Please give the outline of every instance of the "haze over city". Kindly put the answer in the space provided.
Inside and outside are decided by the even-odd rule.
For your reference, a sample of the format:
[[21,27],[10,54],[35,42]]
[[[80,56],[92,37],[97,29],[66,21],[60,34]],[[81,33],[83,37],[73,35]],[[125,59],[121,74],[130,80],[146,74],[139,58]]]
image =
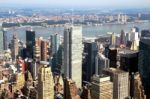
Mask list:
[[150,1],[148,0],[0,0],[0,4],[1,6],[20,7],[91,7],[108,8],[149,8]]
[[0,0],[0,99],[150,99],[150,0]]

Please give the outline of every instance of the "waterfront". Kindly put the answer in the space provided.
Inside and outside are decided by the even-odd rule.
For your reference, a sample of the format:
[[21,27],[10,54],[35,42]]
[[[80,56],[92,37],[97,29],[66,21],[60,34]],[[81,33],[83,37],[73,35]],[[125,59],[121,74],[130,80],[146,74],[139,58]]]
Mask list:
[[[110,24],[99,26],[83,26],[83,36],[86,37],[96,37],[100,35],[104,35],[108,33],[106,32],[110,32],[121,33],[119,32],[123,29],[125,32],[129,32],[131,28],[135,26],[138,27],[140,31],[144,29],[150,29],[150,22],[145,22],[147,23],[136,23],[120,24],[116,24],[110,25]],[[35,26],[31,28],[36,31],[36,37],[40,37],[41,36],[47,39],[47,37],[48,39],[50,35],[54,33],[58,33],[62,35],[64,30],[64,28],[62,27],[49,28],[45,27],[44,27]],[[25,41],[25,32],[28,28],[29,30],[29,27],[18,27],[16,28],[10,28],[6,31],[8,31],[7,36],[8,34],[8,41],[10,41],[13,33],[17,33],[18,38],[24,41]]]

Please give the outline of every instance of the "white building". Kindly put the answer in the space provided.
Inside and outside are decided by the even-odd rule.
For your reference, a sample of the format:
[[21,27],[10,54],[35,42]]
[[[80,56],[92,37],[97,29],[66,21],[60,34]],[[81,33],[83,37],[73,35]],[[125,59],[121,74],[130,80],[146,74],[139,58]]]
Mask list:
[[77,87],[80,88],[81,88],[82,80],[82,54],[83,50],[82,43],[82,27],[78,26],[68,26],[70,27],[66,27],[64,31],[64,73],[65,77],[69,78],[76,82]]

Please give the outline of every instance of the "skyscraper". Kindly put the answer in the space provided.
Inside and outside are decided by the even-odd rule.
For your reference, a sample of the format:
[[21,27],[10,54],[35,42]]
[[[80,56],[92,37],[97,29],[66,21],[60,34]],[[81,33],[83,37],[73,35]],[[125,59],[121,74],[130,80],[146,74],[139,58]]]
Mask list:
[[3,32],[3,42],[4,50],[7,50],[8,48],[7,35],[7,30],[4,29]]
[[110,67],[115,67],[116,69],[117,65],[117,54],[118,50],[117,49],[113,47],[109,47],[108,50],[108,58],[110,61]]
[[84,56],[82,67],[82,72],[83,70],[82,74],[82,78],[83,76],[82,80],[87,81],[89,81],[90,83],[92,75],[95,73],[95,58],[97,54],[97,50],[98,51],[96,42],[84,42],[84,53],[83,58]]
[[[139,35],[138,31],[140,31],[135,27],[133,27],[130,32],[126,34],[127,42],[127,47],[130,47],[128,48],[133,47],[130,49],[134,49],[132,48],[135,47],[137,49],[138,48],[139,44]],[[136,47],[137,45],[137,48]],[[134,46],[133,46],[133,45],[134,45]]]
[[111,69],[107,69],[103,71],[103,73],[110,76],[112,81],[113,81],[113,99],[126,99],[129,95],[129,76],[128,72],[125,72],[121,70],[113,68],[109,68]]
[[148,30],[144,30],[146,31],[142,31],[141,36],[139,47],[139,68],[142,79],[143,84],[144,86],[145,92],[147,96],[147,99],[149,99],[150,97],[150,82],[149,84],[150,80],[150,65],[149,67],[150,61],[150,31]]
[[49,64],[46,62],[41,62],[41,68],[39,69],[38,80],[38,99],[54,99],[54,84],[52,75],[51,68],[47,66]]
[[141,33],[141,37],[150,37],[150,30],[142,30]]
[[[133,78],[133,86],[132,87],[133,91],[132,89],[133,97],[132,95],[133,99],[146,99],[146,95],[145,95],[143,86],[141,80],[140,74],[138,73],[134,75]],[[130,94],[130,96],[131,96],[131,95]]]
[[75,81],[73,81],[70,79],[64,79],[64,99],[81,99],[79,95],[78,94],[78,87],[76,85]]
[[120,37],[120,45],[126,45],[126,36],[124,31],[122,29]]
[[[110,80],[110,76],[104,75],[98,76],[100,75],[94,75],[92,79],[91,88],[91,93],[92,99],[113,99],[113,84]],[[116,99],[115,97],[114,99]]]
[[58,67],[59,64],[60,66],[59,61],[59,57],[60,57],[62,56],[58,54],[61,54],[59,53],[60,49],[60,35],[58,34],[53,34],[55,35],[51,35],[51,53],[50,53],[52,56],[52,71],[56,70]]
[[96,66],[95,71],[97,75],[101,75],[103,70],[104,69],[109,68],[109,59],[105,57],[102,53],[97,53],[97,55],[95,61],[95,68]]
[[0,44],[0,51],[3,51],[3,32],[1,30],[0,32],[0,41],[2,44]]
[[69,78],[76,82],[77,86],[77,87],[81,88],[82,79],[81,75],[82,77],[82,54],[83,50],[82,45],[82,28],[79,26],[73,26],[69,27],[66,27],[64,31],[64,66],[65,68],[64,73],[65,77]]
[[35,40],[34,53],[34,59],[38,61],[42,60],[41,59],[41,43],[43,39],[44,38],[40,37]]
[[133,71],[134,73],[138,72],[138,51],[124,50],[120,53],[119,52],[120,56],[120,68],[125,71],[129,72],[130,75]]
[[28,54],[27,52],[27,57],[32,58],[33,58],[34,54],[33,56],[33,52],[35,44],[35,31],[31,30],[27,30],[26,33],[26,46],[27,50]]
[[42,40],[41,43],[41,60],[44,61],[48,61],[49,57],[49,42],[45,40]]
[[52,55],[58,52],[60,44],[60,35],[58,34],[55,34],[51,35],[51,53]]
[[139,33],[135,31],[137,31],[136,28],[132,28],[131,31],[131,33],[130,38],[131,42],[135,41],[137,45],[138,47],[139,45]]
[[16,34],[13,34],[12,45],[11,52],[12,50],[12,58],[15,60],[18,54],[19,49],[18,48],[18,39]]
[[110,43],[111,45],[115,46],[116,44],[116,36],[114,32],[111,34]]
[[3,43],[4,45],[3,33],[2,28],[0,23],[0,44],[1,42],[0,47],[0,51],[3,51],[4,49]]

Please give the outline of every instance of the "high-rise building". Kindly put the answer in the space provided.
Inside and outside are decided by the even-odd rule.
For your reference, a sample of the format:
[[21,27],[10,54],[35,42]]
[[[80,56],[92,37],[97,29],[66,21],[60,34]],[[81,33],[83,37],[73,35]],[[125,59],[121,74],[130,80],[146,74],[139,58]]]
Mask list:
[[19,89],[23,88],[23,87],[25,83],[24,74],[22,73],[18,73],[16,77],[16,84],[14,88],[15,91]]
[[91,91],[90,86],[91,88],[90,84],[87,84],[87,85],[83,87],[83,90],[81,95],[81,99],[92,99],[91,95]]
[[138,51],[139,46],[140,45],[136,43],[138,42],[134,40],[134,41],[131,42],[131,45],[130,50],[134,51]]
[[28,54],[27,52],[27,57],[32,58],[33,58],[34,54],[33,56],[33,52],[35,44],[35,31],[31,30],[27,30],[26,33],[26,46],[27,50]]
[[141,76],[145,91],[146,95],[147,95],[147,99],[149,99],[150,97],[150,82],[149,84],[150,80],[150,65],[149,67],[150,61],[150,31],[148,30],[144,30],[146,31],[142,31],[141,36],[139,48],[139,69]]
[[25,64],[24,59],[23,61],[21,57],[17,57],[19,58],[16,60],[17,70],[17,72],[20,72],[24,74],[25,72]]
[[97,75],[101,75],[103,70],[104,69],[109,68],[109,59],[105,57],[102,53],[97,53],[97,55],[95,59],[95,65],[96,69],[95,67],[95,72]]
[[141,33],[141,37],[150,37],[150,30],[142,30]]
[[71,79],[76,82],[77,87],[81,88],[82,80],[82,54],[83,50],[82,41],[82,28],[79,26],[72,26],[70,27],[66,27],[64,31],[64,66],[65,68],[64,72],[64,76]]
[[115,67],[116,69],[117,65],[117,52],[118,52],[116,48],[112,47],[109,47],[108,50],[108,58],[110,62],[110,67]]
[[78,94],[78,89],[76,85],[75,81],[73,81],[70,79],[64,79],[64,99],[81,99],[79,95]]
[[124,31],[122,29],[120,37],[120,45],[126,45],[126,36]]
[[117,17],[118,23],[122,22],[121,21],[121,14],[119,13]]
[[110,43],[111,45],[115,46],[116,44],[116,34],[114,32],[111,34]]
[[117,17],[118,23],[124,24],[127,23],[128,18],[127,15],[120,13],[119,13]]
[[125,50],[121,50],[123,51],[120,51],[119,55],[120,53],[120,68],[125,71],[129,72],[129,74],[138,72],[138,51]]
[[41,60],[44,61],[48,61],[49,57],[49,42],[45,40],[42,40],[41,43]]
[[8,48],[8,47],[7,34],[7,30],[4,29],[3,32],[3,42],[4,50],[7,50]]
[[38,76],[38,71],[40,67],[40,64],[38,62],[34,61],[32,63],[32,77],[34,81],[37,80]]
[[54,85],[53,78],[51,70],[51,68],[46,65],[50,64],[46,62],[41,62],[41,68],[39,69],[38,78],[38,99],[54,99]]
[[128,41],[126,42],[131,41],[131,33],[129,31],[126,35],[126,39]]
[[131,42],[136,41],[137,46],[139,46],[139,34],[140,33],[136,32],[136,28],[132,28],[131,31],[131,33],[130,38]]
[[[130,86],[133,88],[132,93],[133,93],[132,98],[135,99],[146,99],[146,95],[145,95],[143,86],[141,81],[141,77],[140,77],[139,73],[138,73],[134,75],[133,78],[133,86]],[[131,95],[130,94],[130,96],[131,96]]]
[[35,40],[34,53],[34,59],[38,61],[39,60],[40,62],[41,58],[41,46],[42,38],[39,38]]
[[49,42],[46,40],[45,40],[41,37],[35,40],[35,47],[34,45],[33,50],[34,54],[33,52],[34,58],[36,61],[41,61],[39,60],[44,61],[48,61],[49,57]]
[[4,79],[3,78],[3,72],[1,67],[0,70],[1,68],[0,73],[0,80]]
[[3,34],[4,34],[0,26],[0,43],[1,41],[0,47],[0,51],[3,51],[4,49],[4,45],[3,47],[4,41]]
[[2,44],[0,44],[0,51],[3,51],[3,32],[1,30],[0,32],[0,41]]
[[97,50],[98,51],[96,42],[84,42],[84,53],[83,58],[84,56],[83,60],[82,69],[82,78],[85,82],[86,81],[90,82],[91,80],[91,78],[95,72],[95,58],[97,54]]
[[60,43],[60,35],[58,34],[54,34],[52,35],[51,36],[51,53],[52,55],[57,53],[59,49]]
[[12,45],[11,52],[12,50],[12,59],[15,60],[18,55],[19,48],[18,45],[18,39],[16,34],[13,34]]
[[103,73],[110,76],[112,81],[113,81],[113,99],[127,99],[125,98],[129,97],[129,76],[128,72],[125,72],[121,70],[113,68],[110,68],[105,70],[104,69]]
[[52,63],[52,71],[53,71],[59,68],[60,63],[59,62],[59,57],[61,57],[60,53],[59,53],[61,49],[60,44],[60,35],[58,34],[53,34],[55,35],[51,35],[51,46],[50,50],[51,48],[51,53],[50,53],[52,56],[52,61],[51,59]]
[[92,99],[113,99],[113,84],[110,80],[110,76],[103,75],[99,76],[100,75],[94,75],[92,79],[91,88],[91,93]]
[[121,20],[123,24],[127,23],[127,15],[122,15],[121,18]]
[[[135,48],[137,49],[139,45],[139,32],[138,32],[139,31],[137,27],[134,27],[131,29],[131,32],[128,33],[126,34],[126,38],[127,38],[127,47],[131,48],[132,47],[132,50],[134,46]],[[137,48],[136,48],[137,47]]]

